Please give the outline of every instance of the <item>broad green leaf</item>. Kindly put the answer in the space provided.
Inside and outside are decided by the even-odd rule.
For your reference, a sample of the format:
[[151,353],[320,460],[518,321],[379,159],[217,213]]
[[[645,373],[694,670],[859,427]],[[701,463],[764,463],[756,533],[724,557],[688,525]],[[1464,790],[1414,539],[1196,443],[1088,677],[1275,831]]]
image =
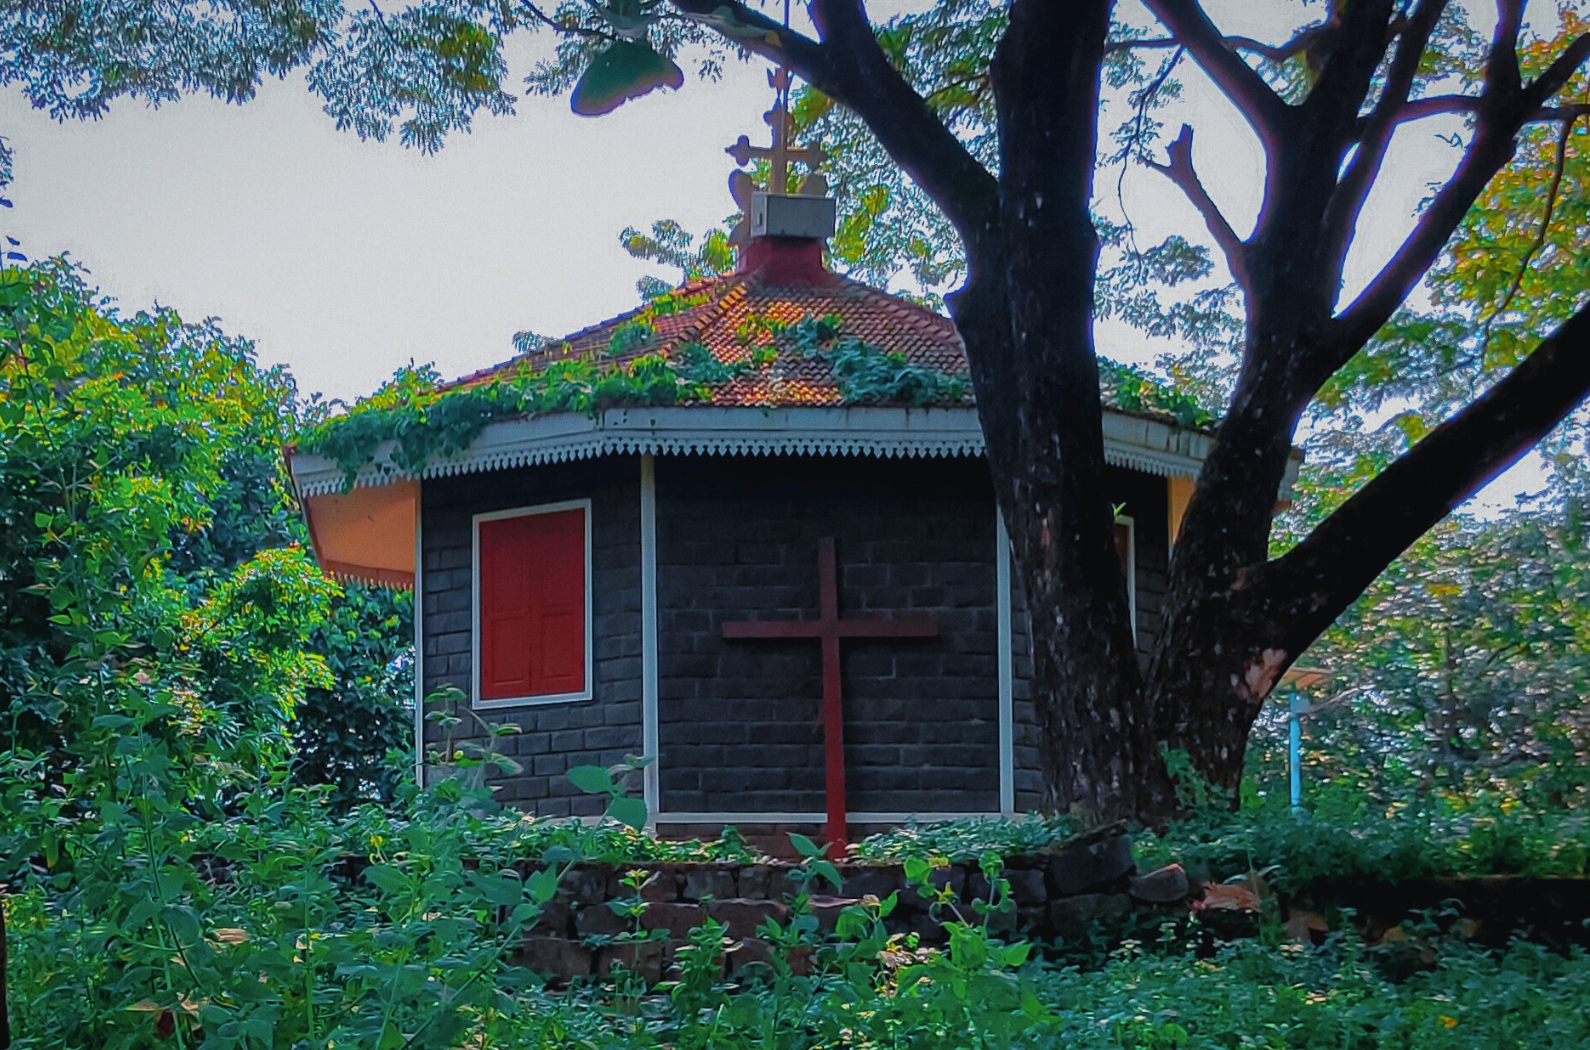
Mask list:
[[198,918],[191,908],[184,905],[170,905],[161,912],[161,918],[179,944],[186,947],[197,944],[202,937],[202,928]]
[[818,860],[811,863],[811,868],[817,875],[831,883],[835,889],[841,888],[842,880],[835,865],[827,860]]
[[597,54],[578,81],[571,97],[571,107],[576,114],[594,116],[610,112],[628,100],[642,96],[661,86],[677,89],[683,85],[683,72],[677,64],[645,43],[618,39]]
[[533,873],[526,881],[528,889],[533,900],[539,903],[545,903],[551,900],[556,894],[559,882],[557,871],[553,868],[549,867]]
[[160,904],[152,897],[144,897],[136,902],[129,910],[124,921],[127,928],[135,931],[140,929],[160,912]]
[[789,839],[792,845],[801,856],[808,859],[822,856],[827,847],[818,847],[809,837],[793,832],[789,834]]
[[608,770],[602,767],[586,765],[569,768],[566,775],[576,788],[587,793],[598,794],[614,792],[616,786]]
[[407,1041],[396,1024],[387,1020],[382,1026],[376,1050],[400,1050],[407,1045]]
[[364,878],[387,894],[399,895],[413,891],[413,880],[399,869],[383,864],[374,864],[364,870]]
[[505,907],[511,907],[521,902],[523,895],[523,885],[517,875],[509,870],[493,875],[477,874],[471,875],[471,880],[490,903]]
[[607,808],[607,815],[638,831],[644,829],[648,818],[648,808],[642,799],[632,797],[620,796],[612,799]]

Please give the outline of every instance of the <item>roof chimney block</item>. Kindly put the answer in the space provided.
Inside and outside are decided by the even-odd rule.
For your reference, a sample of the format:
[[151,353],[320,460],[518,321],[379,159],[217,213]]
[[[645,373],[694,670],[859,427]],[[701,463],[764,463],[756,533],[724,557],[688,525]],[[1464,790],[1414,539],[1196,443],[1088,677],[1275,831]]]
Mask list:
[[766,236],[824,240],[833,235],[836,228],[836,203],[830,197],[758,192],[753,193],[750,214],[750,233],[753,238]]

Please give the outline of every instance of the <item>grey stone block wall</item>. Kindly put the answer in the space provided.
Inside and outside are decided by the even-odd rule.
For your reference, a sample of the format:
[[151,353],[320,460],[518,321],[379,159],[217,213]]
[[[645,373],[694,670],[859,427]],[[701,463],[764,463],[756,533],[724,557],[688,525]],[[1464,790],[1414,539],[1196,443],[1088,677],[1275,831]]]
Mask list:
[[891,460],[833,457],[802,459],[660,457],[657,466],[660,712],[662,810],[666,812],[821,812],[824,808],[820,646],[816,640],[723,640],[725,621],[815,618],[818,611],[817,542],[823,535],[836,538],[841,617],[929,613],[940,625],[938,638],[845,641],[842,650],[848,802],[852,812],[993,812],[998,808],[995,528],[990,481],[981,460]]
[[[937,639],[847,640],[842,658],[850,809],[859,812],[992,812],[998,809],[997,636],[995,533],[992,488],[981,460],[776,459],[683,456],[657,460],[660,731],[663,812],[819,812],[824,809],[820,647],[815,640],[725,642],[721,625],[731,620],[812,618],[817,614],[817,539],[836,536],[842,616],[930,613],[941,626]],[[621,457],[427,480],[424,486],[424,674],[427,693],[446,683],[471,690],[471,517],[474,513],[588,497],[592,499],[595,700],[482,711],[481,717],[522,727],[501,745],[526,768],[522,777],[496,779],[499,798],[546,816],[595,813],[598,800],[580,796],[562,774],[573,764],[611,764],[642,750],[640,603],[639,457]],[[1165,481],[1117,469],[1110,486],[1136,524],[1139,649],[1145,660],[1159,630],[1167,559]],[[1037,809],[1041,786],[1028,619],[1018,573],[1012,573],[1016,809]],[[454,739],[483,736],[467,719]],[[427,723],[427,745],[435,746],[439,730]]]
[[[584,498],[591,498],[593,601],[593,701],[487,709],[476,712],[486,722],[518,724],[522,732],[500,739],[499,745],[525,768],[522,776],[493,778],[499,800],[547,817],[600,812],[599,800],[578,793],[563,774],[571,765],[610,765],[642,750],[639,517],[640,458],[627,456],[426,480],[422,494],[424,570],[422,599],[425,631],[424,672],[426,694],[447,683],[471,693],[472,627],[472,516],[477,513]],[[485,734],[466,714],[453,739],[481,739]],[[434,746],[442,735],[434,723],[426,723],[426,746]]]

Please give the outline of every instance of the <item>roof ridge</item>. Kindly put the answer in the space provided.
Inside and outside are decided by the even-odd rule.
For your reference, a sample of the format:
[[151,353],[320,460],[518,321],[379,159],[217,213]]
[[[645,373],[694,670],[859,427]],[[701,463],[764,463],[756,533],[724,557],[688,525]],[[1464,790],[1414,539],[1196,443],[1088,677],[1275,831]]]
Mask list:
[[[738,273],[720,275],[714,281],[704,282],[707,286],[718,285],[719,289],[710,301],[692,309],[692,319],[669,343],[656,349],[671,352],[688,342],[702,342],[710,326],[726,317],[725,301],[737,290],[742,290],[746,287],[745,275]],[[689,287],[688,283],[679,290]]]
[[[727,366],[755,359],[757,367],[713,387],[706,403],[775,406],[843,404],[842,384],[829,365],[788,348],[757,326],[751,341],[774,350],[771,360],[746,355],[747,332],[742,330],[741,317],[785,324],[839,314],[844,329],[868,345],[902,356],[916,367],[948,377],[967,373],[965,348],[952,320],[926,307],[849,276],[830,272],[819,282],[792,277],[774,282],[755,272],[736,272],[688,279],[652,300],[445,385],[442,389],[474,386],[511,375],[514,368],[540,370],[568,356],[598,355],[604,364],[622,368],[640,356],[654,353],[673,360],[680,347],[693,342],[705,346],[712,356]],[[653,334],[642,344],[607,357],[602,339],[636,321],[651,324]]]
[[[576,340],[594,333],[604,328],[617,325],[633,318],[646,310],[649,302],[558,338],[550,339],[540,347],[519,353],[508,359],[478,370],[444,384],[441,389],[445,390],[489,379],[513,365],[543,354],[560,345],[566,346]],[[685,287],[680,285],[680,289],[673,289],[670,293],[681,290]]]

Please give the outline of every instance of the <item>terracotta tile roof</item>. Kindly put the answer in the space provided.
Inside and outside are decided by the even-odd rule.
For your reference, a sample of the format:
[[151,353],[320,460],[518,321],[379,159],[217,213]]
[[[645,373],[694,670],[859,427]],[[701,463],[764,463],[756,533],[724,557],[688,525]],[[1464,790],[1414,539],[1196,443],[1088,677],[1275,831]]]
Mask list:
[[[653,337],[645,344],[611,358],[615,363],[653,352],[671,358],[687,343],[701,343],[717,361],[730,365],[749,360],[754,349],[775,345],[774,337],[761,322],[773,321],[785,324],[837,315],[843,320],[841,331],[881,350],[900,352],[909,363],[949,374],[965,374],[967,366],[964,348],[951,320],[863,284],[828,273],[786,284],[775,284],[752,272],[690,281],[672,293],[686,304],[674,314],[652,318]],[[844,404],[840,391],[826,360],[784,351],[766,366],[712,387],[711,405],[776,407]],[[460,378],[449,386],[475,385],[526,366],[538,370],[563,357],[576,359],[606,350],[615,332],[644,314],[644,306],[574,333],[547,346]]]

